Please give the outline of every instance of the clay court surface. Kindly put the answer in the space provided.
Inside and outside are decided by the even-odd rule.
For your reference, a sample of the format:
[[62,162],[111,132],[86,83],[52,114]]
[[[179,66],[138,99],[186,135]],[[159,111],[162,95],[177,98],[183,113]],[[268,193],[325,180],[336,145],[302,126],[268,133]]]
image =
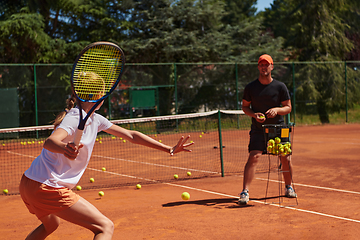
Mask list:
[[[279,198],[279,190],[278,175],[276,171],[271,171],[267,195],[265,200],[266,187],[268,182],[268,173],[258,173],[251,186],[249,204],[245,206],[236,205],[237,197],[242,185],[242,173],[223,177],[217,176],[152,184],[143,184],[141,189],[137,190],[134,185],[102,190],[106,193],[101,199],[98,195],[99,189],[84,190],[78,193],[89,201],[114,222],[115,228],[113,239],[269,239],[360,239],[360,124],[347,124],[345,125],[333,125],[296,127],[293,142],[293,178],[298,199]],[[24,239],[30,231],[39,225],[37,218],[28,212],[19,195],[0,195],[0,239]],[[92,239],[92,232],[62,220],[59,228],[47,239]],[[192,196],[189,201],[182,201],[181,194],[186,191]],[[194,144],[192,153],[180,153],[183,154],[194,154],[198,150]]]

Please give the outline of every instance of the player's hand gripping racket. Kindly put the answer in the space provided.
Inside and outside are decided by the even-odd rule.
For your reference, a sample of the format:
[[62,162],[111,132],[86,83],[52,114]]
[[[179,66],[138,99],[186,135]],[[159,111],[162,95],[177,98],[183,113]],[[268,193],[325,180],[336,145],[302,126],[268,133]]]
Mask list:
[[[71,77],[71,81],[73,92],[77,99],[77,105],[79,109],[80,117],[78,128],[75,134],[74,142],[75,146],[79,146],[85,125],[87,120],[102,101],[111,94],[118,84],[122,75],[125,62],[125,57],[123,51],[115,44],[108,42],[96,42],[85,47],[77,57],[73,66]],[[84,118],[83,117],[81,103],[84,102],[90,102],[95,103],[93,106]]]

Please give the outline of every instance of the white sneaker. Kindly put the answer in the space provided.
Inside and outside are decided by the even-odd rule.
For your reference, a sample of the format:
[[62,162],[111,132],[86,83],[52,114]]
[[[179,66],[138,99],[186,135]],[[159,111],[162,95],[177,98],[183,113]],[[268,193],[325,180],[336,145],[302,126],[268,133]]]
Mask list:
[[249,199],[249,195],[248,191],[244,191],[246,190],[242,191],[240,194],[240,197],[238,201],[238,204],[242,205],[246,205],[248,203]]
[[296,198],[297,196],[297,195],[291,185],[286,185],[285,192],[285,196],[289,198]]

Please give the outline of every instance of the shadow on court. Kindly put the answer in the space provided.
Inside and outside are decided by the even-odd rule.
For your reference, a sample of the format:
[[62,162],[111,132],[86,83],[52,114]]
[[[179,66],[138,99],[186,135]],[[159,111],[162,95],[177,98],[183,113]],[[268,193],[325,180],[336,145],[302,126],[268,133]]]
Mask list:
[[210,206],[218,208],[237,208],[252,207],[254,206],[250,204],[246,205],[239,205],[237,204],[238,200],[237,198],[218,198],[216,199],[208,199],[192,201],[180,201],[167,203],[162,205],[164,207],[173,207],[185,205],[191,205],[191,204],[195,205]]

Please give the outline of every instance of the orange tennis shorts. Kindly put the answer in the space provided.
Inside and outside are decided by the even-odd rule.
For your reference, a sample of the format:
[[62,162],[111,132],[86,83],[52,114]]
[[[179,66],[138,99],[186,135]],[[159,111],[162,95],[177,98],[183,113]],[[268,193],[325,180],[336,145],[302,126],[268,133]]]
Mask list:
[[62,188],[55,188],[51,187],[39,182],[30,179],[23,175],[20,184],[19,189],[22,199],[24,202],[30,213],[35,214],[39,220],[40,219],[50,214],[52,214],[68,208],[75,204],[81,197],[70,189],[64,187]]

